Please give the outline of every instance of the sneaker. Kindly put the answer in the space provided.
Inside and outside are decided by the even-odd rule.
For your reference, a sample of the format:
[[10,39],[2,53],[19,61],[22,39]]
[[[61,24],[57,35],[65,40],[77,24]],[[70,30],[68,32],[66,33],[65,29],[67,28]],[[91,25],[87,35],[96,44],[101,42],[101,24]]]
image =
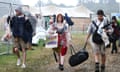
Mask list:
[[106,46],[106,48],[110,48],[112,46],[110,44]]
[[100,72],[99,67],[99,63],[96,63],[95,66],[95,72]]
[[64,69],[63,65],[59,64],[59,68],[62,72]]
[[101,65],[101,72],[105,72],[105,65]]
[[26,68],[26,65],[24,64],[22,64],[21,68]]
[[21,62],[20,58],[19,60],[18,58],[17,63],[17,64],[15,65],[20,66]]
[[115,51],[116,55],[118,52],[116,49]]
[[112,54],[115,52],[112,50],[111,53]]

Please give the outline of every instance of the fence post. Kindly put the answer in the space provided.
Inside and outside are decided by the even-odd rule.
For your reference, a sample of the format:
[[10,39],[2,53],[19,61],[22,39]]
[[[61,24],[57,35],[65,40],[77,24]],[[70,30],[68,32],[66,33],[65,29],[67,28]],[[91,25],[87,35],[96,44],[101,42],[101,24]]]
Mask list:
[[85,30],[84,27],[84,23],[83,25],[83,35]]

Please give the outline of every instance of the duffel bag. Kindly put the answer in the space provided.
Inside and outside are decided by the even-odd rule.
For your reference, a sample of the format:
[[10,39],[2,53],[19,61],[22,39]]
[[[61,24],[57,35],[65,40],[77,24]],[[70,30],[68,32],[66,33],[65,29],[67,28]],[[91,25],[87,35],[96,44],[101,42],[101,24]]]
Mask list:
[[[87,43],[86,43],[83,49],[76,53],[73,46],[71,44],[70,48],[71,46],[70,50],[71,48],[71,54],[72,54],[69,59],[69,62],[70,66],[74,67],[75,66],[76,66],[82,63],[88,59],[89,57],[89,55],[87,51],[86,52],[86,47]],[[74,55],[73,53],[74,51]]]

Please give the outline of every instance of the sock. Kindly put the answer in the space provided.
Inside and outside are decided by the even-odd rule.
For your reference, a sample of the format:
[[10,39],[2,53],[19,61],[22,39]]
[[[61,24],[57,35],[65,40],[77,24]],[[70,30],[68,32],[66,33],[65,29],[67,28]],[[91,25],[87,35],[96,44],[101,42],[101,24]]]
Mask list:
[[65,64],[64,63],[64,56],[61,56],[61,60],[59,61],[61,61],[61,65]]

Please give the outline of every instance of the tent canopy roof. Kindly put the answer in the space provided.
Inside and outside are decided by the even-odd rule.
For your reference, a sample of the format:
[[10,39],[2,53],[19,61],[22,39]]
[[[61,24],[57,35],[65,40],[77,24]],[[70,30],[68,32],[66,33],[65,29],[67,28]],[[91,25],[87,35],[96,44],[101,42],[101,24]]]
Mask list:
[[43,16],[47,16],[61,13],[62,14],[64,15],[66,13],[71,17],[89,17],[91,16],[89,15],[94,13],[82,5],[80,6],[68,8],[57,7],[53,5],[49,5],[47,6],[41,7],[41,9],[41,10],[40,10],[40,9],[40,8],[34,8],[30,8],[30,11],[33,13],[40,13],[40,11],[43,13],[42,14]]

